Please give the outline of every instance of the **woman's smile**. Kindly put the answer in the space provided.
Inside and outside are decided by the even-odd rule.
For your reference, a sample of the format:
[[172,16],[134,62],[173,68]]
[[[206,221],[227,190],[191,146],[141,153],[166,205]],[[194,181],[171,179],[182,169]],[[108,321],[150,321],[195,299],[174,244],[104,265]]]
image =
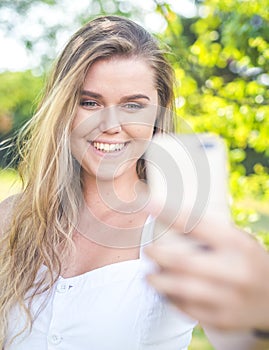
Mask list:
[[90,146],[92,147],[95,153],[101,156],[117,156],[123,153],[123,152],[126,148],[130,142],[116,142],[110,141],[112,142],[100,141],[89,141]]

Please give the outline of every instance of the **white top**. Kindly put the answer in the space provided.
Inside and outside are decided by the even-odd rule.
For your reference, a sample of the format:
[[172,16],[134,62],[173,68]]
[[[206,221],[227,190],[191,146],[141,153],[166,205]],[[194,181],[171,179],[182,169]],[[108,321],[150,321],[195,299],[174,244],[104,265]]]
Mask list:
[[[50,294],[44,293],[39,296],[35,296],[32,308],[33,314],[37,315],[30,333],[26,331],[16,339],[7,350],[151,350],[186,350],[191,340],[192,332],[196,322],[177,310],[169,304],[154,290],[145,282],[145,276],[152,268],[152,264],[143,253],[143,242],[147,242],[153,234],[153,221],[148,219],[143,229],[139,259],[120,262],[105,266],[74,277],[66,278],[59,278]],[[11,314],[9,323],[8,340],[22,329],[24,322],[24,318],[16,306]],[[38,312],[39,307],[46,297],[48,298],[45,308]]]

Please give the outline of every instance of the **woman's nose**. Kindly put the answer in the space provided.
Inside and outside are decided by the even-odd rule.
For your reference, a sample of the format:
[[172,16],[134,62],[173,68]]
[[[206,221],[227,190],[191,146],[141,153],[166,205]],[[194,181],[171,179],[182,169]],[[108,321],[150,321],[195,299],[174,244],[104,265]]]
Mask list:
[[101,132],[110,133],[110,134],[119,133],[122,129],[120,120],[119,115],[119,110],[118,112],[116,106],[112,107],[106,108],[102,113],[99,128]]

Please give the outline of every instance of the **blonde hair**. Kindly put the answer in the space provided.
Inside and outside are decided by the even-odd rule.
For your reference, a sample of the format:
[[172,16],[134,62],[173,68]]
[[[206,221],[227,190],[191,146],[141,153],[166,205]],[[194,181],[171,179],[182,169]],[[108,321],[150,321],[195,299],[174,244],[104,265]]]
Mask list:
[[[61,260],[72,248],[72,239],[73,225],[76,221],[80,200],[80,183],[78,166],[71,154],[69,140],[71,125],[76,113],[85,76],[90,66],[98,60],[117,56],[142,58],[151,66],[155,74],[155,81],[160,108],[154,130],[171,130],[173,126],[171,114],[174,100],[173,91],[173,71],[156,41],[145,29],[128,19],[115,16],[104,16],[87,23],[72,37],[57,61],[47,83],[43,98],[37,112],[20,133],[19,142],[19,150],[21,158],[19,169],[23,182],[23,191],[17,197],[12,210],[12,218],[1,239],[0,248],[0,348],[4,347],[8,323],[8,316],[13,306],[19,305],[26,314],[27,322],[24,329],[32,325],[31,303],[35,295],[51,289],[61,272]],[[145,173],[143,160],[138,160],[137,171],[140,178],[145,178]],[[40,275],[37,282],[37,276],[43,264],[47,267],[46,273]]]

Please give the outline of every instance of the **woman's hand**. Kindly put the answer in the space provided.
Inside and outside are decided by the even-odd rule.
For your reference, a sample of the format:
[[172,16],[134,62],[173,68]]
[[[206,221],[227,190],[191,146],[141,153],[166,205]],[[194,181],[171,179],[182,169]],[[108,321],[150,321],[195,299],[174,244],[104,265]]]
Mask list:
[[[163,238],[145,249],[148,256],[154,260],[160,268],[157,272],[148,276],[148,280],[158,291],[162,293],[173,303],[182,310],[205,325],[224,330],[247,330],[257,328],[269,331],[269,255],[260,244],[246,233],[241,231],[228,223],[222,223],[215,219],[208,216],[201,220],[189,235],[174,235],[172,240]],[[182,231],[182,222],[178,219],[174,226],[175,231]]]

